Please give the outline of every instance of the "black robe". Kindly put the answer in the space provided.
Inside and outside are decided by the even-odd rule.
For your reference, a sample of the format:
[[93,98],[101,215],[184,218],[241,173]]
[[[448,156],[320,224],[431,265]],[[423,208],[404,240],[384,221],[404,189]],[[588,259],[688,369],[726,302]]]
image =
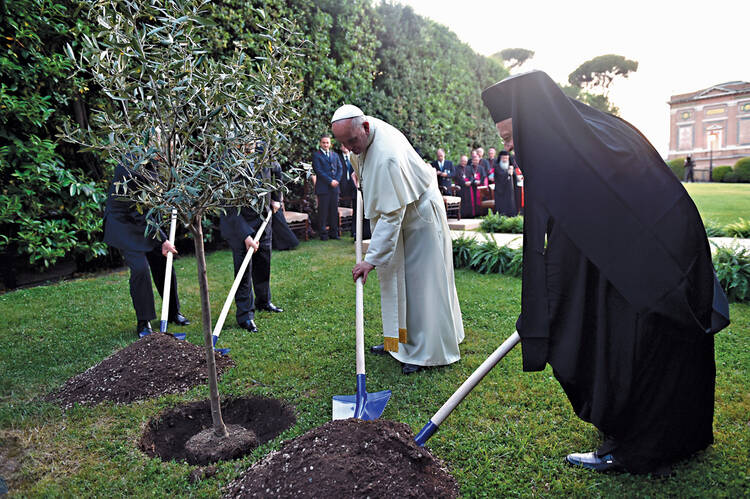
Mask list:
[[514,175],[510,175],[498,165],[495,169],[494,177],[495,185],[494,195],[495,207],[494,212],[505,216],[512,217],[517,214],[514,191],[514,186],[515,180]]
[[629,123],[568,98],[546,74],[537,71],[508,78],[484,91],[483,98],[496,123],[512,117],[516,161],[524,173],[525,202],[522,310],[516,326],[522,340],[523,370],[542,370],[548,362],[579,417],[595,425],[606,437],[599,455],[610,452],[631,472],[647,472],[706,448],[711,443],[715,371],[712,334],[728,325],[728,304],[714,274],[708,242],[698,211],[687,193],[648,141]]
[[295,249],[299,244],[299,240],[290,228],[287,223],[284,215],[284,211],[281,209],[272,215],[272,250],[288,250]]
[[[472,218],[478,215],[478,211],[475,203],[475,199],[477,195],[476,188],[473,181],[474,177],[474,171],[471,165],[461,166],[460,164],[455,167],[454,176],[454,185],[460,187],[456,194],[461,197],[461,218]],[[472,182],[469,186],[465,185],[467,181]]]

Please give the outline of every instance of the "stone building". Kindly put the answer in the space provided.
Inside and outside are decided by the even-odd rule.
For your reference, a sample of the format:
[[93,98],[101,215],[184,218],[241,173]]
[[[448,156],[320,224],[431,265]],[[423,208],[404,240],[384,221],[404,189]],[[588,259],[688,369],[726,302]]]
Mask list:
[[670,140],[668,160],[691,156],[695,162],[695,180],[708,181],[710,168],[725,165],[732,166],[741,157],[750,156],[750,82],[733,81],[717,85],[691,93],[675,95],[670,98]]

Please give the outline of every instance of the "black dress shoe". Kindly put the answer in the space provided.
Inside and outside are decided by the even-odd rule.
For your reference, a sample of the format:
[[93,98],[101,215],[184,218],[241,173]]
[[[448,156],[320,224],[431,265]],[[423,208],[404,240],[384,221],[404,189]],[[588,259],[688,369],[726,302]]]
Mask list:
[[153,331],[149,321],[145,320],[139,320],[137,324],[136,334],[140,337],[144,337],[154,332]]
[[402,373],[406,375],[418,372],[418,371],[422,370],[423,366],[412,364],[407,363],[403,363],[402,366]]
[[190,324],[190,321],[180,313],[178,312],[176,315],[169,318],[169,322],[175,324],[179,326],[185,326]]
[[566,456],[566,462],[571,465],[581,467],[599,472],[624,471],[624,469],[620,463],[616,461],[616,460],[612,454],[609,454],[599,457],[596,452],[590,452],[586,453],[573,453]]
[[370,351],[372,353],[378,355],[383,355],[387,353],[387,352],[384,347],[384,344],[378,344],[380,345],[371,346]]
[[283,309],[274,305],[274,304],[270,302],[260,307],[257,307],[261,310],[263,310],[272,312],[279,313],[283,312]]
[[258,332],[258,329],[253,319],[251,319],[239,324],[239,328],[240,327],[247,330],[252,333]]

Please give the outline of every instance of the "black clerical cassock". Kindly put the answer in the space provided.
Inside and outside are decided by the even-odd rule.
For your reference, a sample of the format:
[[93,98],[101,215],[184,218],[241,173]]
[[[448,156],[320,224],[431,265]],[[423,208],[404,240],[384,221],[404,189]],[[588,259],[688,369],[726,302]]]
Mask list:
[[715,279],[707,237],[698,210],[682,186],[644,136],[627,122],[566,97],[544,72],[531,72],[509,78],[483,91],[483,99],[496,123],[511,117],[516,159],[525,176],[526,199],[523,250],[522,310],[516,326],[521,337],[524,371],[542,370],[548,362],[579,417],[595,425],[606,437],[599,454],[610,453],[631,472],[649,471],[703,449],[711,444],[715,373],[713,334],[729,324],[726,297]]

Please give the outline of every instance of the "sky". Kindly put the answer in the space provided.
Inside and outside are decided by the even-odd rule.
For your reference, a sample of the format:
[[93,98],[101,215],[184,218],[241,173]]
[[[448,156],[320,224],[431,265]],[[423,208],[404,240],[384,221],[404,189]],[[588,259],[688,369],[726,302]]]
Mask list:
[[578,0],[572,1],[508,0],[399,0],[400,4],[409,5],[419,14],[446,26],[477,52],[488,56],[505,48],[523,48],[535,51],[534,57],[513,73],[537,69],[547,72],[557,82],[567,84],[567,76],[584,62],[597,56],[614,53],[639,62],[638,70],[627,78],[616,78],[610,89],[609,99],[620,109],[620,116],[641,130],[663,157],[667,156],[669,144],[669,100],[672,95],[692,92],[730,81],[750,81],[750,0],[654,0],[606,1]]

